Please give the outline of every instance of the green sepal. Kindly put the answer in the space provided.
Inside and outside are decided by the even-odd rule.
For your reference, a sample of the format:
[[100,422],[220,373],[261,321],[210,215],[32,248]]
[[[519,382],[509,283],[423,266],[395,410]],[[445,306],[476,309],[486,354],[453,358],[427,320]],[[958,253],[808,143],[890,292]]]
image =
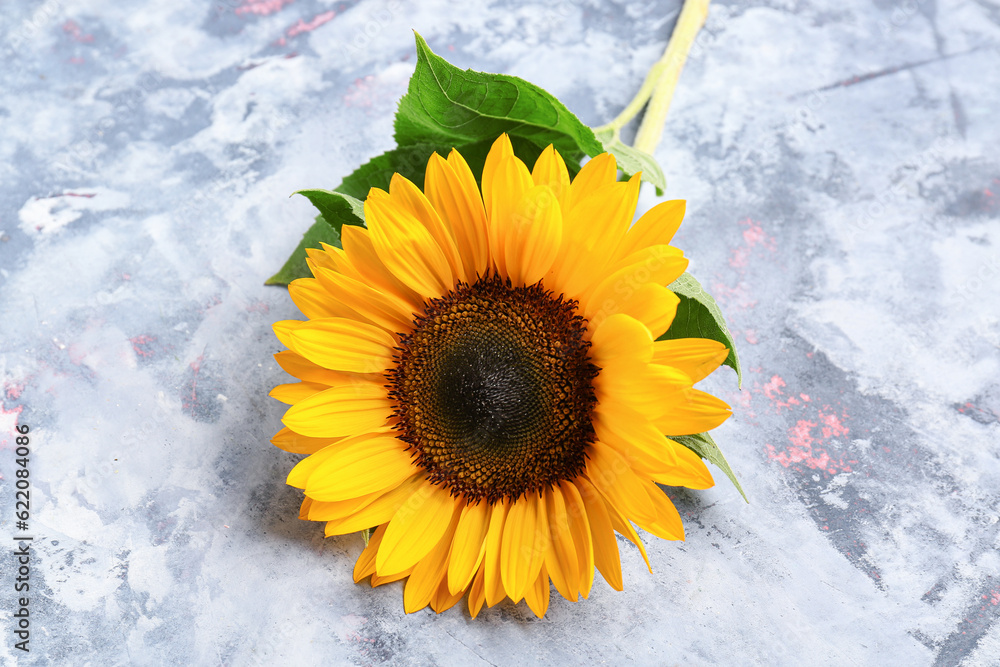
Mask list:
[[666,179],[660,166],[652,155],[634,148],[622,142],[618,136],[612,131],[602,131],[595,135],[602,144],[605,150],[615,156],[617,165],[626,175],[642,172],[642,179],[654,185],[658,196],[662,196],[666,187]]
[[709,432],[684,436],[673,436],[669,438],[692,450],[702,458],[708,460],[724,472],[740,493],[744,499],[749,505],[749,501],[735,474]]
[[721,311],[714,298],[706,292],[699,282],[687,272],[668,286],[680,299],[676,314],[670,327],[658,340],[686,338],[704,338],[717,341],[725,345],[729,350],[729,354],[723,363],[731,367],[737,374],[738,386],[742,388],[742,376],[740,364],[734,341]]

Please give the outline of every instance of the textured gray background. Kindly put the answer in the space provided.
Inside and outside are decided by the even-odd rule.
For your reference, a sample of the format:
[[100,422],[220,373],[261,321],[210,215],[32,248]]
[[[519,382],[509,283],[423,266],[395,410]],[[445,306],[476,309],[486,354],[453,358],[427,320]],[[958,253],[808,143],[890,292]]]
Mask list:
[[[747,373],[742,393],[726,368],[704,384],[733,404],[735,416],[717,433],[753,502],[747,506],[720,473],[714,490],[671,493],[687,523],[687,543],[647,542],[655,573],[648,574],[635,547],[622,542],[626,591],[597,582],[590,600],[573,605],[556,596],[541,622],[521,605],[503,604],[470,621],[464,603],[445,614],[403,614],[400,584],[373,590],[350,582],[359,536],[323,539],[322,525],[297,520],[298,492],[283,483],[296,458],[268,445],[284,408],[265,394],[285,377],[269,356],[280,349],[269,323],[298,315],[283,289],[263,287],[312,220],[308,202],[287,195],[302,186],[331,187],[365,159],[391,146],[391,118],[415,63],[411,27],[458,65],[519,75],[549,89],[590,125],[605,123],[627,102],[664,46],[678,2],[500,2],[464,8],[435,0],[411,9],[396,1],[224,0],[220,3],[52,0],[3,4],[0,82],[0,401],[0,537],[13,544],[12,426],[29,423],[33,438],[34,630],[30,657],[20,661],[9,633],[12,585],[6,564],[0,584],[0,663],[76,665],[436,664],[667,664],[1000,665],[1000,352],[1000,157],[1000,7],[989,0],[716,2],[681,81],[658,156],[669,179],[668,197],[688,199],[688,217],[677,240],[731,319]],[[644,191],[641,211],[657,201]]]

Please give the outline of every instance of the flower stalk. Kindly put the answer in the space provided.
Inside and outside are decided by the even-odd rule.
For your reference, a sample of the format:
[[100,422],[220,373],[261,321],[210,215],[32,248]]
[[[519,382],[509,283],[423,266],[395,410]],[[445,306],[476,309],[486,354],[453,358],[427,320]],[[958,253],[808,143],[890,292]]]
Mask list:
[[595,133],[604,134],[610,133],[617,140],[621,128],[631,121],[645,106],[646,110],[633,144],[634,148],[652,155],[659,144],[665,122],[679,77],[695,39],[707,19],[709,0],[685,0],[674,31],[662,56],[650,69],[638,93],[619,115],[609,123],[595,129]]

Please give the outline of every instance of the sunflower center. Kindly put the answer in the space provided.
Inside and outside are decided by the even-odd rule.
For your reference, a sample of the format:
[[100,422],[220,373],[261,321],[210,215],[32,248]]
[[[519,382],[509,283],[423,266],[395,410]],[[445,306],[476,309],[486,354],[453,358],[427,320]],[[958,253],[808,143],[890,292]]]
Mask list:
[[408,443],[431,480],[472,501],[494,502],[504,497],[512,499],[579,475],[585,466],[587,449],[594,439],[591,415],[595,400],[592,382],[599,369],[588,360],[589,343],[583,339],[585,322],[576,312],[576,302],[551,295],[539,285],[518,288],[495,276],[483,278],[472,285],[461,283],[445,297],[430,300],[409,334],[402,334],[396,367],[387,372],[401,439]]

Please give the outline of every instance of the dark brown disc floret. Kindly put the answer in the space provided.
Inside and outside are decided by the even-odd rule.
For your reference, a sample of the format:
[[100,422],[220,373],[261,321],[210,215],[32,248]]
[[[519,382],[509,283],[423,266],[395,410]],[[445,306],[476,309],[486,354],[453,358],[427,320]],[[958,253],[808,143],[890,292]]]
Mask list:
[[553,295],[538,284],[528,287],[512,287],[511,282],[491,275],[472,284],[460,283],[443,298],[430,300],[409,333],[402,334],[395,367],[387,372],[390,398],[394,399],[398,436],[408,444],[430,480],[473,502],[514,499],[583,473],[588,447],[595,439],[591,416],[596,400],[592,383],[599,370],[588,358],[590,343],[583,338],[586,323],[576,312],[577,302]]

